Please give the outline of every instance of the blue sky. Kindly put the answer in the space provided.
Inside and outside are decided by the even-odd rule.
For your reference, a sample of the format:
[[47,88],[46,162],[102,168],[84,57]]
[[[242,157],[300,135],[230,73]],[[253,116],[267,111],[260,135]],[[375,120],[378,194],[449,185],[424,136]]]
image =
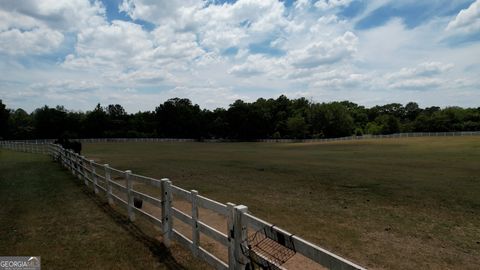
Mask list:
[[26,0],[18,1],[0,0],[0,99],[11,108],[23,108],[29,111],[44,105],[62,105],[75,110],[90,110],[97,104],[121,103],[129,112],[153,109],[168,98],[186,97],[206,108],[225,107],[237,99],[253,101],[260,97],[269,98],[284,94],[291,98],[305,97],[320,102],[348,100],[369,106],[394,102],[405,103],[416,100],[421,106],[453,106],[480,107],[480,0],[433,0],[429,1],[357,0],[280,1],[272,0],[205,1],[201,0],[166,1],[162,0]]

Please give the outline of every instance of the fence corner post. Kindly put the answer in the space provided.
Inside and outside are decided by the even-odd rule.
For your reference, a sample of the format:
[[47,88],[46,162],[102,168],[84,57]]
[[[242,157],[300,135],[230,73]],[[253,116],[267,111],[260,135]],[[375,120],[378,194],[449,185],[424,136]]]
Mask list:
[[248,258],[244,254],[242,250],[242,245],[244,245],[247,239],[247,224],[244,215],[248,211],[248,207],[243,205],[238,206],[234,207],[234,224],[233,228],[234,240],[234,245],[235,265],[234,270],[244,270],[248,262]]
[[199,243],[200,233],[198,223],[198,191],[194,190],[191,190],[192,208],[192,252],[195,257],[197,257],[199,252]]
[[105,178],[106,188],[106,192],[107,200],[110,205],[112,205],[114,204],[112,196],[112,189],[110,181],[111,181],[111,174],[109,164],[104,164]]
[[162,191],[162,199],[161,197],[162,205],[162,225],[163,241],[166,247],[170,247],[171,243],[172,226],[171,207],[171,201],[172,197],[171,190],[171,181],[167,178],[163,178],[165,179],[161,179]]
[[126,182],[127,190],[127,209],[129,220],[133,222],[134,220],[135,222],[135,214],[133,211],[134,200],[133,198],[132,191],[133,185],[131,177],[131,170],[126,170],[125,173]]

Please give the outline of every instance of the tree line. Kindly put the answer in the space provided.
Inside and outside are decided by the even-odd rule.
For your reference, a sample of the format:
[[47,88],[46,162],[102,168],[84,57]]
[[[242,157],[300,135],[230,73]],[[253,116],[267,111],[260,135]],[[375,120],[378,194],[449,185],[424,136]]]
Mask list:
[[476,108],[447,107],[441,108],[436,106],[421,108],[413,101],[405,105],[394,103],[368,108],[348,101],[324,103],[317,103],[304,98],[290,99],[283,95],[275,99],[260,98],[253,102],[237,100],[227,108],[218,108],[213,110],[203,109],[186,98],[172,98],[159,105],[154,111],[140,111],[136,113],[127,113],[121,105],[115,104],[104,106],[98,105],[90,111],[85,112],[69,110],[62,106],[52,107],[45,106],[28,113],[24,109],[9,110],[0,99],[0,139],[35,139],[67,137],[72,138],[132,138],[149,137],[205,139],[218,138],[237,140],[250,140],[268,138],[278,139],[283,138],[327,138],[368,134],[389,134],[401,132],[438,132],[461,131],[480,131],[480,107]]

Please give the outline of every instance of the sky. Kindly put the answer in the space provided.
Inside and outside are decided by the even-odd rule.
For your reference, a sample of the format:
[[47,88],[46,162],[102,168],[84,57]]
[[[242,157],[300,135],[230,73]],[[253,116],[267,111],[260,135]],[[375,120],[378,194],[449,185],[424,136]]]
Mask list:
[[368,107],[396,102],[404,104],[412,100],[422,106],[451,106],[480,107],[480,0],[396,0],[284,0],[239,0],[235,1],[201,0],[0,0],[0,99],[10,108],[22,108],[30,112],[37,107],[62,105],[71,110],[92,110],[96,104],[121,104],[129,112],[151,110],[168,99],[175,97],[188,98],[203,108],[227,107],[237,99],[253,102],[258,98],[275,98],[283,94],[290,98],[304,97],[316,102],[326,102],[348,100]]

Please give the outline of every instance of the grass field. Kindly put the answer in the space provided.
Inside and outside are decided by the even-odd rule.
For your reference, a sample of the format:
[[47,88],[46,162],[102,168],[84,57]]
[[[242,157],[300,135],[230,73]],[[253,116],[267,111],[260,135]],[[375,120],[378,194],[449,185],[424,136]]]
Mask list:
[[409,138],[309,144],[241,143],[102,143],[85,145],[85,155],[103,163],[122,169],[131,169],[135,173],[159,178],[168,177],[177,185],[189,189],[197,189],[201,193],[221,202],[230,202],[247,205],[254,214],[369,268],[404,269],[477,269],[480,257],[480,137],[451,137],[447,138]]
[[124,214],[115,211],[82,185],[58,164],[54,163],[46,156],[7,151],[1,149],[0,157],[0,256],[41,256],[43,269],[203,269],[205,265],[192,260],[184,251],[174,249],[171,254],[161,242],[147,234],[140,223],[135,225],[127,221]]

